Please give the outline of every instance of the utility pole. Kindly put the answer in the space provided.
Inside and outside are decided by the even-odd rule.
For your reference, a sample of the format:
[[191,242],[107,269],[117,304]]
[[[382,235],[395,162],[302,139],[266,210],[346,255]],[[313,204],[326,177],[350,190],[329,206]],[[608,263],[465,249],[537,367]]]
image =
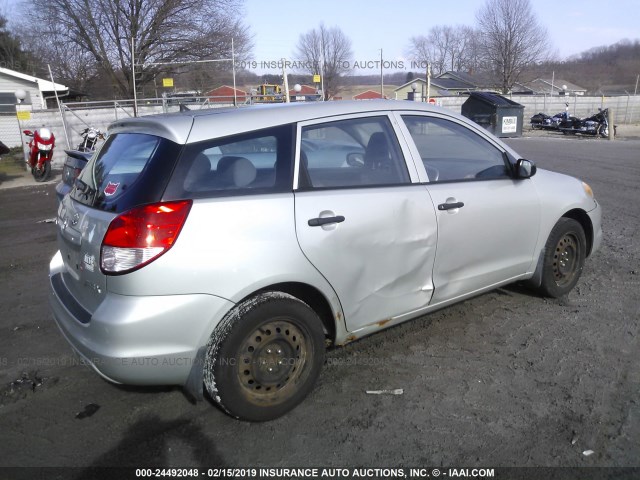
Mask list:
[[384,90],[383,69],[383,50],[381,47],[380,52],[380,78],[381,82],[380,91],[381,98],[384,98]]
[[426,74],[427,86],[426,99],[424,101],[429,102],[430,97],[431,77],[431,67],[430,63],[427,63],[427,70]]
[[285,96],[285,103],[290,103],[289,87],[288,82],[288,76],[286,68],[286,60],[284,57],[282,60],[283,83],[284,92]]
[[320,69],[320,73],[322,74],[320,77],[320,87],[322,90],[322,99],[323,103],[327,99],[326,94],[324,90],[324,48],[323,46],[322,53],[322,64]]
[[131,39],[131,60],[132,80],[134,99],[134,105],[133,107],[134,117],[138,117],[137,101],[137,97],[135,73],[135,63],[134,36]]
[[236,79],[235,57],[234,46],[234,39],[232,36],[231,41],[231,47],[232,73],[233,79],[234,101],[234,106],[238,107],[237,106],[237,100]]

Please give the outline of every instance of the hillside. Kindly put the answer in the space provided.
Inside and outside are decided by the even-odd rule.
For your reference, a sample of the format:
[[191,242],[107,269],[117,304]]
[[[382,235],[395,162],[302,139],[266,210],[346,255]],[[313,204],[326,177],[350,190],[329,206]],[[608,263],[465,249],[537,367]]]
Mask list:
[[598,94],[634,94],[640,72],[640,40],[630,41],[626,40],[609,46],[604,46],[591,49],[564,61],[546,63],[528,71],[525,76],[535,78],[551,78],[553,71],[556,78],[561,78],[586,88],[589,93]]

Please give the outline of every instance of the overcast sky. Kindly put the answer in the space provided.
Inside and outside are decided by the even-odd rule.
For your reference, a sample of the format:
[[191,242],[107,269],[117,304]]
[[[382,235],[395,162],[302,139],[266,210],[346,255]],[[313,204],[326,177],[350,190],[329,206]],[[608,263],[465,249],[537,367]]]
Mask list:
[[[403,2],[384,0],[355,1],[351,0],[321,0],[313,2],[282,0],[271,2],[263,0],[245,0],[246,22],[254,35],[254,59],[259,62],[277,60],[283,58],[292,59],[300,35],[316,27],[323,21],[326,27],[339,26],[351,40],[356,61],[367,61],[379,59],[381,47],[386,60],[408,59],[409,40],[412,36],[425,35],[433,25],[475,25],[475,13],[485,2],[481,0],[418,0]],[[640,39],[640,0],[531,0],[532,7],[540,23],[548,29],[551,42],[558,55],[562,59],[597,46],[609,45],[624,39]]]

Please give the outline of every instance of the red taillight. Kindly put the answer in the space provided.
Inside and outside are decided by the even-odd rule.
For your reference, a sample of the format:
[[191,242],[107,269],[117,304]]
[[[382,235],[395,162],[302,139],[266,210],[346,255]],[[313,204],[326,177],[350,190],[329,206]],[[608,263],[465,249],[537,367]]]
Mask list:
[[171,248],[177,238],[190,210],[192,204],[191,200],[185,200],[147,205],[135,208],[124,213],[112,220],[105,235],[101,250],[101,268],[104,273],[109,274],[130,272],[143,266],[156,259]]

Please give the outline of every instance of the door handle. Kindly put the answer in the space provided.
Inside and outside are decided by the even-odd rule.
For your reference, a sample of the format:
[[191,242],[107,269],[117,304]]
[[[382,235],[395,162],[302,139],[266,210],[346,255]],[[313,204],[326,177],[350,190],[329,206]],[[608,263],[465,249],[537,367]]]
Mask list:
[[438,210],[442,210],[441,211],[453,209],[460,208],[464,206],[464,202],[456,202],[454,203],[447,203],[439,204],[438,206]]
[[308,220],[308,226],[315,227],[333,223],[340,223],[345,221],[345,216],[334,216],[332,217],[325,217],[313,218]]

